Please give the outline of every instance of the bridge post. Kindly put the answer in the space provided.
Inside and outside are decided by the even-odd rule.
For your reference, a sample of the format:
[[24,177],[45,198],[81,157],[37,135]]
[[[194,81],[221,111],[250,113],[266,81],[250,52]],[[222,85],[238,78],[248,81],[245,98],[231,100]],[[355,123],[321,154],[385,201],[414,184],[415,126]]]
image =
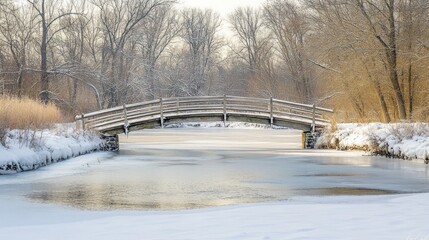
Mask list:
[[82,126],[82,130],[85,130],[85,124],[84,113],[81,113],[81,120]]
[[273,112],[273,96],[272,98],[271,96],[269,105],[270,117],[270,123],[272,129],[274,121]]
[[226,104],[227,98],[226,100],[226,95],[224,95],[223,98],[223,119],[224,127],[226,127],[227,115],[226,105],[227,103]]
[[128,130],[129,126],[129,125],[126,106],[124,103],[123,107],[124,115],[124,131],[127,136],[128,136],[129,128]]
[[164,128],[164,121],[163,106],[163,100],[164,99],[160,98],[160,120],[161,128]]
[[312,109],[312,127],[311,132],[312,130],[312,134],[315,134],[316,122],[316,106],[317,105],[313,104]]

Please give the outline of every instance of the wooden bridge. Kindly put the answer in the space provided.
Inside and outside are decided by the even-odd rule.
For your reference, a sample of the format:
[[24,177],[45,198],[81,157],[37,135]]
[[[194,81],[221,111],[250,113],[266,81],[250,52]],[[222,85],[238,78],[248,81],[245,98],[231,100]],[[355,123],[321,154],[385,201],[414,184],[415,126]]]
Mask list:
[[326,115],[332,113],[333,110],[310,105],[280,100],[272,98],[267,99],[231,96],[196,96],[198,97],[163,98],[151,101],[125,105],[117,107],[84,114],[76,116],[76,121],[80,122],[81,126],[85,129],[94,129],[107,136],[115,136],[122,133],[128,134],[128,132],[143,129],[160,127],[162,128],[168,124],[183,122],[196,122],[221,121],[225,124],[229,121],[267,124],[303,130],[306,132],[313,132],[329,124]]

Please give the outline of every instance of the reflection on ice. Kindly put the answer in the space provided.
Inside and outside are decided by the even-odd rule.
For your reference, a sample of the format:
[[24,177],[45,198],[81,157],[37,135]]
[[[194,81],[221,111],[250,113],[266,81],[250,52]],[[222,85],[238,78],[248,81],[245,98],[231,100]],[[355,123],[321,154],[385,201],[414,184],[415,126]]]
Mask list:
[[59,203],[81,208],[92,209],[185,209],[245,203],[251,203],[284,200],[294,196],[335,195],[361,195],[388,194],[408,192],[429,192],[427,165],[398,160],[366,156],[361,153],[350,153],[330,151],[304,150],[300,149],[300,132],[284,130],[245,130],[223,129],[174,129],[172,130],[151,130],[121,138],[121,150],[119,154],[103,159],[83,172],[61,177],[47,179],[32,183],[28,187],[30,191],[26,193],[29,198],[38,201]]
[[297,191],[299,195],[377,195],[390,194],[401,193],[394,191],[377,189],[355,188],[338,187],[335,187],[331,188],[320,188],[299,190]]

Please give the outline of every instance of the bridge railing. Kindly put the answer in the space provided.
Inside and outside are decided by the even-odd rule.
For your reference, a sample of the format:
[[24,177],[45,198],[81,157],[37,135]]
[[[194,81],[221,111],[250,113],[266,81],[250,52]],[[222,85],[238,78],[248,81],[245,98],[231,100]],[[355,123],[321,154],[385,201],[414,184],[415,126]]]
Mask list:
[[182,115],[191,116],[195,116],[209,114],[218,114],[223,115],[224,122],[226,122],[228,114],[248,115],[269,118],[272,125],[275,118],[283,118],[294,119],[301,122],[306,121],[314,127],[318,124],[329,122],[324,118],[324,114],[333,112],[333,110],[319,107],[314,105],[302,104],[270,98],[270,99],[230,96],[200,96],[196,97],[184,97],[160,99],[138,103],[125,105],[76,116],[76,120],[81,122],[82,128],[90,128],[99,130],[122,125],[127,129],[130,123],[153,119],[159,119],[161,127],[164,127],[164,119],[169,117]]

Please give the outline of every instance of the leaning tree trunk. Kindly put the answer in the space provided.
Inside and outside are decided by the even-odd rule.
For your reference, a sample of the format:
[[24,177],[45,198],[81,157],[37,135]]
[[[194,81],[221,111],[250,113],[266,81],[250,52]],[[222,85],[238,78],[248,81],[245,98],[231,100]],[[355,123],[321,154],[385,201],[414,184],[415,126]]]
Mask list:
[[381,83],[377,80],[374,81],[376,91],[378,96],[379,100],[383,115],[384,122],[388,123],[392,121],[391,120],[388,110],[388,109],[384,95],[381,88],[380,84]]

